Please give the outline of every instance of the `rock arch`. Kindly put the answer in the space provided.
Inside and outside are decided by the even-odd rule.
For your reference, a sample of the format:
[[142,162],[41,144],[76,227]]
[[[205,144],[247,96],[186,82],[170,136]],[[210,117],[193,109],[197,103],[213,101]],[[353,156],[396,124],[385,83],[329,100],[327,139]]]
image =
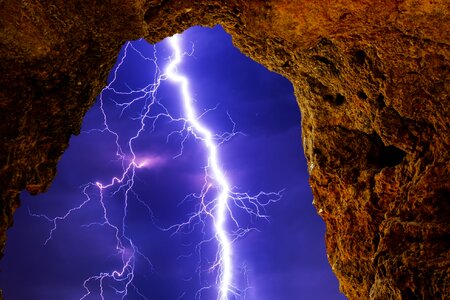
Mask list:
[[309,164],[315,205],[327,226],[326,242],[330,263],[340,282],[342,291],[351,299],[443,299],[450,295],[450,226],[450,150],[449,49],[450,16],[448,1],[386,0],[381,2],[340,0],[332,1],[241,0],[227,1],[65,1],[0,1],[0,72],[0,129],[2,142],[0,148],[0,249],[6,242],[5,232],[19,203],[19,192],[24,188],[33,193],[45,192],[55,174],[57,161],[67,146],[70,135],[78,133],[83,116],[101,89],[121,45],[127,40],[145,37],[152,43],[194,25],[212,26],[220,23],[232,36],[235,44],[241,51],[266,67],[287,77],[293,84],[302,115],[304,147]]

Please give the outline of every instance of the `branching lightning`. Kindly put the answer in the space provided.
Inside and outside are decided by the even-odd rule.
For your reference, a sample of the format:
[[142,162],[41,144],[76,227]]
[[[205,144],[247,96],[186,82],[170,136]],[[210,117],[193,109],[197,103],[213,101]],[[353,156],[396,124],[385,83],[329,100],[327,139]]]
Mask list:
[[[144,300],[152,295],[144,295],[133,282],[136,264],[142,261],[152,269],[151,261],[135,244],[127,231],[127,216],[129,200],[136,200],[146,208],[153,218],[151,207],[133,191],[138,170],[151,162],[136,154],[135,143],[143,134],[156,131],[158,120],[165,119],[180,124],[180,129],[172,132],[167,137],[168,141],[175,133],[181,137],[179,155],[183,154],[184,145],[188,138],[193,138],[201,142],[207,154],[203,187],[198,194],[187,195],[198,201],[197,210],[188,216],[187,221],[162,229],[174,233],[194,231],[198,224],[203,230],[205,226],[213,226],[213,236],[205,236],[199,247],[206,243],[215,243],[217,251],[213,261],[209,266],[208,271],[216,275],[216,281],[206,285],[196,292],[196,299],[202,299],[202,293],[206,290],[216,290],[216,300],[244,299],[246,287],[235,278],[237,271],[233,259],[233,242],[255,228],[240,225],[236,214],[236,210],[242,210],[252,217],[267,218],[265,207],[281,198],[282,191],[269,193],[263,192],[253,195],[234,191],[220,161],[219,148],[221,144],[228,141],[237,134],[234,122],[229,118],[233,127],[231,132],[216,134],[201,121],[202,116],[210,110],[202,114],[198,113],[189,89],[189,78],[179,73],[178,69],[186,53],[182,52],[180,44],[180,34],[167,39],[173,53],[165,69],[160,68],[155,47],[151,57],[146,56],[129,42],[125,46],[123,55],[112,74],[112,79],[99,96],[100,108],[103,118],[103,128],[89,131],[99,131],[113,136],[116,144],[116,156],[122,166],[122,172],[105,183],[92,181],[81,188],[85,199],[61,216],[51,218],[43,214],[30,214],[34,216],[44,218],[52,224],[46,244],[51,240],[59,223],[67,219],[72,214],[80,212],[89,202],[98,201],[102,210],[101,220],[85,225],[86,227],[99,226],[110,228],[115,235],[116,245],[116,253],[120,258],[120,267],[112,271],[99,273],[88,278],[82,284],[85,292],[80,299],[84,299],[97,293],[102,300],[106,299],[106,290],[113,291],[124,300],[131,289]],[[153,64],[155,70],[151,82],[138,89],[121,90],[115,87],[119,70],[125,62],[129,51],[134,51],[144,60]],[[122,113],[132,107],[139,106],[140,113],[133,120],[139,122],[139,126],[132,136],[128,138],[126,143],[120,142],[123,138],[118,130],[111,127],[109,114],[105,107],[106,101],[112,101],[117,109]],[[169,101],[180,101],[183,113],[182,117],[174,117],[158,99],[157,93],[162,81],[171,81],[179,91],[180,100],[173,99]],[[114,221],[107,200],[120,196],[122,200],[122,216],[119,222]],[[117,95],[122,101],[105,98],[107,92]],[[183,299],[184,293],[178,298]],[[129,100],[123,101],[124,96]]]

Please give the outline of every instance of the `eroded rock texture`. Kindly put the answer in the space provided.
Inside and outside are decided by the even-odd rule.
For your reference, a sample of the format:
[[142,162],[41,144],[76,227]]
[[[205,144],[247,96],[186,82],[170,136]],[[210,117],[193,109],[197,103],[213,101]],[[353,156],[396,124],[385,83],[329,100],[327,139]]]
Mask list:
[[0,249],[5,245],[5,232],[19,203],[18,194],[24,188],[33,193],[44,192],[53,179],[57,161],[67,146],[70,135],[78,133],[83,115],[92,104],[103,85],[121,45],[127,40],[145,37],[152,43],[194,25],[222,25],[233,37],[234,42],[245,54],[291,80],[302,112],[304,148],[309,165],[316,207],[327,225],[326,241],[330,263],[340,282],[342,291],[351,299],[448,299],[450,295],[450,107],[449,93],[450,5],[446,0],[325,1],[289,0],[255,1],[250,0],[220,1],[125,0],[121,1],[0,0],[0,136]]

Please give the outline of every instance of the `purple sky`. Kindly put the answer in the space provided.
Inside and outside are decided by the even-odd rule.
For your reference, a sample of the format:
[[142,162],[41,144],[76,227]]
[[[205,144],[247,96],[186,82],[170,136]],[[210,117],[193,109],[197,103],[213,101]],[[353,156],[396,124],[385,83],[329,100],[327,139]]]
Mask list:
[[[183,33],[183,48],[189,52],[194,48],[193,54],[185,57],[179,71],[189,77],[197,108],[200,112],[218,106],[201,120],[219,133],[231,130],[232,125],[227,112],[236,124],[236,130],[242,133],[220,147],[221,162],[231,182],[239,191],[253,194],[263,190],[269,192],[285,189],[283,199],[267,207],[270,221],[245,218],[244,214],[236,213],[238,217],[257,228],[235,243],[234,257],[236,268],[246,270],[249,289],[245,299],[253,300],[346,299],[338,290],[338,283],[326,259],[324,240],[324,224],[313,207],[306,164],[301,146],[300,113],[289,81],[247,58],[232,46],[231,39],[220,27],[209,29],[194,27]],[[117,268],[118,258],[115,252],[115,237],[111,228],[96,226],[84,227],[102,217],[99,202],[94,199],[66,220],[58,223],[52,239],[44,246],[52,225],[44,219],[30,216],[28,211],[53,217],[60,216],[84,200],[81,186],[89,182],[107,182],[122,169],[114,154],[116,150],[113,135],[85,131],[102,126],[102,117],[98,101],[87,115],[83,124],[83,133],[71,139],[70,146],[63,156],[58,166],[58,173],[48,193],[33,197],[22,192],[22,207],[15,213],[15,224],[8,232],[8,242],[4,258],[0,262],[0,285],[7,300],[36,299],[79,299],[85,292],[82,286],[84,280],[90,276]],[[195,206],[195,200],[179,205],[187,194],[200,191],[203,181],[204,151],[201,144],[190,137],[185,143],[183,155],[174,159],[179,151],[181,139],[175,135],[166,143],[166,136],[179,125],[160,120],[152,133],[147,125],[145,133],[134,146],[139,157],[153,159],[154,164],[137,170],[134,191],[152,210],[153,215],[132,195],[128,205],[126,228],[127,234],[152,263],[153,270],[143,258],[137,258],[136,263],[134,284],[146,298],[158,300],[175,300],[185,292],[183,299],[193,300],[197,290],[211,281],[211,276],[202,275],[201,281],[195,271],[199,261],[194,245],[202,239],[201,232],[173,235],[157,228],[184,221]],[[143,87],[155,71],[150,62],[144,60],[134,51],[129,51],[126,62],[119,73],[115,88],[122,91]],[[111,126],[124,137],[118,141],[126,149],[126,137],[130,138],[140,122],[132,119],[141,111],[136,107],[131,107],[120,114],[110,100],[128,101],[124,98],[107,92],[103,94],[105,110],[113,116]],[[181,113],[173,84],[162,83],[157,97],[176,117]],[[113,222],[121,221],[121,192],[107,199]],[[170,53],[167,43],[157,44],[159,65],[167,64]],[[148,57],[152,56],[153,47],[142,40],[132,44]],[[202,265],[206,264],[213,247],[207,245],[203,250]],[[121,299],[107,286],[106,299]],[[131,288],[127,299],[143,299]],[[214,292],[203,293],[203,300],[215,299]],[[93,294],[85,299],[100,299],[94,287]]]

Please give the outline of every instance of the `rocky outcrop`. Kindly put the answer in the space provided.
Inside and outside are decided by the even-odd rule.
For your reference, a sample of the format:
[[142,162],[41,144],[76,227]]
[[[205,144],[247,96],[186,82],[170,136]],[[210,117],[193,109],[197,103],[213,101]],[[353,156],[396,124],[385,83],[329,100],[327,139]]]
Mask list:
[[0,169],[0,249],[5,245],[5,232],[19,203],[18,193],[25,188],[32,193],[44,192],[53,179],[57,161],[67,146],[71,134],[77,134],[84,114],[92,104],[103,85],[120,47],[126,40],[144,37],[153,43],[193,25],[222,25],[232,36],[236,46],[256,61],[285,76],[293,83],[302,114],[304,149],[308,160],[315,205],[327,226],[326,242],[330,263],[340,282],[342,291],[351,299],[445,299],[450,297],[450,104],[449,96],[450,4],[445,0],[326,1],[286,0],[258,1],[144,1],[68,1],[0,0],[0,87]]

